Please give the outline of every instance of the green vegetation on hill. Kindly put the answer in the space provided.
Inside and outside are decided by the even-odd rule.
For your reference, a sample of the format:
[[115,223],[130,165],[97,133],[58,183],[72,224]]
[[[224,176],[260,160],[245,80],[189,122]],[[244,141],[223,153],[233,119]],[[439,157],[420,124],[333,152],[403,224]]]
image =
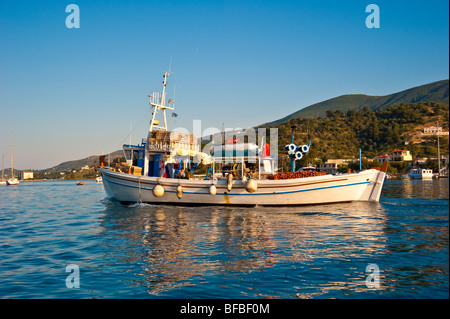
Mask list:
[[311,105],[289,115],[281,119],[271,122],[265,124],[265,126],[272,125],[276,125],[289,120],[299,118],[312,118],[325,117],[327,111],[331,110],[333,111],[340,110],[345,113],[349,110],[361,110],[367,106],[371,111],[380,110],[393,105],[433,101],[438,103],[449,104],[449,80],[447,79],[412,88],[396,93],[384,96],[373,96],[358,94],[354,94],[344,95]]
[[[317,158],[322,160],[342,158],[357,158],[360,147],[364,157],[372,158],[378,155],[388,154],[395,149],[406,149],[410,151],[414,158],[431,157],[437,158],[437,137],[431,135],[425,136],[420,134],[425,126],[434,126],[438,120],[444,130],[448,131],[449,123],[449,106],[444,104],[432,102],[421,103],[401,104],[374,111],[365,106],[362,110],[349,110],[345,113],[340,110],[335,111],[329,110],[324,118],[308,118],[292,119],[275,126],[269,126],[278,128],[279,146],[279,154],[287,154],[283,147],[291,142],[292,126],[295,126],[294,132],[295,144],[304,144],[312,140],[312,145],[310,153],[302,159],[299,165],[305,165]],[[449,154],[449,143],[448,136],[440,136],[440,142],[441,154]]]

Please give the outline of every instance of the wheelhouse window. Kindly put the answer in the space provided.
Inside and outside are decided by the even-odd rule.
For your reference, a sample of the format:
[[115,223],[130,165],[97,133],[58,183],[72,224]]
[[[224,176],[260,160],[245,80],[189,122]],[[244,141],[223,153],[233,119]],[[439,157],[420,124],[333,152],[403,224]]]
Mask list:
[[124,150],[125,155],[126,159],[127,160],[131,160],[132,156],[131,158],[132,151],[130,150]]

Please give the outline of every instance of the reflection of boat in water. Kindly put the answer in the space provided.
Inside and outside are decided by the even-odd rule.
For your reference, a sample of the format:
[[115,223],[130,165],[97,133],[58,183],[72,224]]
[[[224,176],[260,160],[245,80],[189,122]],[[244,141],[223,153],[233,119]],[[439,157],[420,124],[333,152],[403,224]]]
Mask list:
[[[277,206],[319,204],[358,201],[379,201],[387,166],[383,165],[381,170],[372,169],[336,176],[331,175],[315,176],[311,173],[303,176],[298,175],[292,176],[288,179],[269,179],[276,171],[278,160],[277,154],[267,154],[265,144],[259,147],[250,143],[245,146],[237,140],[214,146],[211,156],[200,151],[197,139],[191,134],[167,131],[166,110],[174,110],[171,99],[166,106],[166,85],[170,71],[164,73],[163,92],[149,95],[153,112],[148,135],[141,145],[124,145],[124,151],[127,163],[113,167],[105,165],[104,156],[100,157],[101,171],[105,191],[109,197],[121,202],[140,202],[164,204],[195,205],[227,205],[250,206],[260,205]],[[176,176],[186,177],[187,163],[199,163],[212,164],[213,178],[207,179],[183,178],[176,180]],[[226,163],[231,161],[235,164],[233,170],[223,179],[215,179],[215,163],[220,160]],[[303,153],[307,153],[310,145],[304,145],[298,148],[293,143],[288,146],[290,152],[295,152],[295,159],[301,159]],[[164,126],[155,119],[157,113],[163,111]],[[254,172],[247,171],[251,165]],[[192,161],[195,157],[199,161]]]
[[[379,203],[358,203],[300,207],[287,207],[276,211],[278,208],[264,208],[174,207],[159,205],[137,205],[125,206],[107,203],[105,213],[102,218],[101,225],[110,247],[111,243],[116,243],[110,252],[110,259],[113,254],[125,262],[140,266],[138,272],[140,278],[131,284],[142,285],[151,295],[161,295],[175,288],[191,285],[198,285],[197,279],[208,275],[225,274],[248,273],[267,270],[278,265],[283,268],[289,265],[307,265],[315,259],[339,262],[353,258],[373,257],[377,254],[385,254],[387,237],[384,232],[386,220],[385,212]],[[322,284],[323,289],[327,284],[326,279]],[[226,287],[226,280],[219,283]]]

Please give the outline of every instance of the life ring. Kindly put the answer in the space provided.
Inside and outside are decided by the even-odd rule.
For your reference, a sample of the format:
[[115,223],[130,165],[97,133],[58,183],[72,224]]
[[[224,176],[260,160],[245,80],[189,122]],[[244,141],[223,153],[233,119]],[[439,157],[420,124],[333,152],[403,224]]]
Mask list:
[[309,151],[310,146],[309,148],[309,146],[305,144],[306,145],[301,146],[301,149],[303,153],[308,153]]
[[303,156],[301,152],[299,151],[295,153],[295,158],[296,160],[300,160],[302,157]]
[[294,153],[296,151],[297,147],[295,144],[291,144],[287,145],[288,150],[290,153]]

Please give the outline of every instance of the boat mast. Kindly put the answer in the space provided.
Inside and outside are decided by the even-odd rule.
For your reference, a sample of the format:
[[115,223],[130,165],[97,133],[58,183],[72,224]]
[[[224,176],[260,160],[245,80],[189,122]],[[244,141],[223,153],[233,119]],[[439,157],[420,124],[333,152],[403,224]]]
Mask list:
[[[167,126],[166,109],[174,110],[174,107],[166,106],[165,101],[166,96],[166,92],[167,79],[170,74],[170,68],[169,71],[166,71],[163,76],[164,79],[163,84],[163,88],[161,96],[160,96],[154,92],[152,95],[148,95],[150,98],[150,104],[154,109],[152,116],[152,120],[151,120],[149,132],[152,132],[154,127],[160,129],[167,131]],[[158,110],[162,110],[163,114],[164,126],[159,126],[159,121],[155,120],[156,114]],[[158,102],[158,98],[160,99]],[[170,99],[169,102],[170,105]]]
[[[165,72],[163,84],[163,88],[161,100],[161,105],[164,106],[165,106],[165,94],[166,96],[165,90],[166,88],[168,75],[170,74],[170,70],[169,72]],[[167,130],[167,126],[166,117],[165,108],[163,108],[164,127],[164,130]]]
[[[167,106],[165,100],[167,81],[168,77],[170,74],[170,65],[169,70],[164,73],[163,77],[164,79],[163,84],[163,88],[162,92],[152,92],[152,94],[147,96],[151,99],[149,103],[153,109],[152,118],[151,118],[149,130],[147,138],[146,149],[144,163],[144,175],[148,175],[150,156],[149,145],[148,141],[151,136],[153,131],[155,128],[160,130],[167,131],[167,120],[165,111],[168,109],[174,111],[173,103],[175,103],[169,99]],[[162,110],[163,114],[164,126],[160,126],[159,121],[160,120],[156,120],[156,115],[158,110]],[[169,105],[172,103],[172,106]]]

